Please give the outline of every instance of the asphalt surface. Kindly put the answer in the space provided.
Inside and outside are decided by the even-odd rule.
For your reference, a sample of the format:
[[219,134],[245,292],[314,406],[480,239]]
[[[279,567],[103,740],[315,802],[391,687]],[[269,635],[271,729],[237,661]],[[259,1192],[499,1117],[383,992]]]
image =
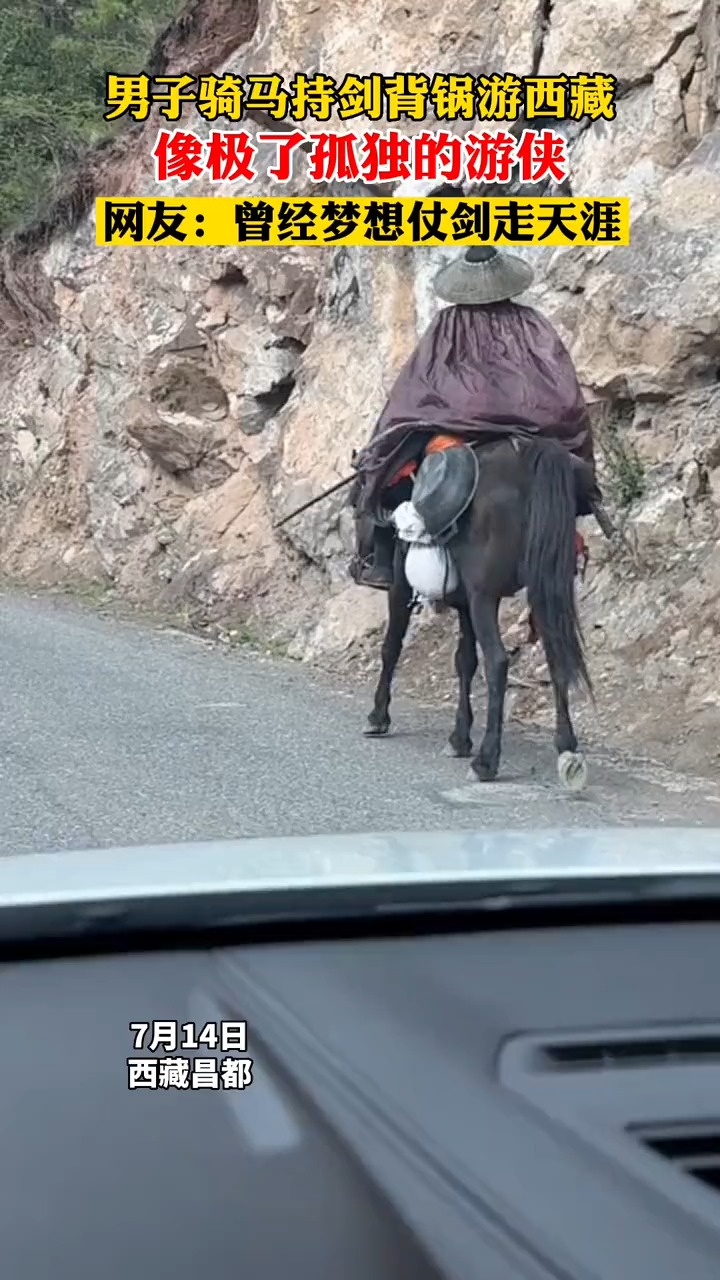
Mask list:
[[[365,739],[362,733],[372,692],[366,688],[338,689],[298,664],[222,648],[178,632],[104,616],[59,598],[0,595],[0,660],[2,703],[0,730],[0,854],[246,836],[466,828],[584,827],[659,824],[720,826],[720,793],[707,781],[684,778],[658,768],[587,752],[590,785],[580,796],[565,793],[558,782],[551,736],[507,728],[500,781],[489,785],[468,781],[468,763],[442,754],[452,721],[452,708],[424,709],[402,699],[402,667],[393,709],[395,732],[384,740]],[[484,689],[477,683],[475,714],[482,719]]]

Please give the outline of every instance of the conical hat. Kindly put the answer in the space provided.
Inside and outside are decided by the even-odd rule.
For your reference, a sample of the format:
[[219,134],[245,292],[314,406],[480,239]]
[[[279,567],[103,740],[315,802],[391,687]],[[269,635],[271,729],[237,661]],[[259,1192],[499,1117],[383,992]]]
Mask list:
[[533,269],[522,259],[515,255],[506,254],[491,246],[470,246],[462,256],[445,266],[435,278],[433,287],[437,296],[444,301],[456,305],[486,305],[511,299],[529,288],[534,278]]

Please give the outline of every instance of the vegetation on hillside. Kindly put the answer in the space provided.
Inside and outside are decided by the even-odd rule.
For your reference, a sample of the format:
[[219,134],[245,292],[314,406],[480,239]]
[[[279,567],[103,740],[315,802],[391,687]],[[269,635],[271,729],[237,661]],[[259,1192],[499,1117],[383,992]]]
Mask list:
[[113,127],[103,120],[106,72],[131,73],[143,70],[157,35],[180,10],[181,0],[0,0],[0,236],[31,222],[47,208],[47,202],[65,175],[90,147],[108,135]]

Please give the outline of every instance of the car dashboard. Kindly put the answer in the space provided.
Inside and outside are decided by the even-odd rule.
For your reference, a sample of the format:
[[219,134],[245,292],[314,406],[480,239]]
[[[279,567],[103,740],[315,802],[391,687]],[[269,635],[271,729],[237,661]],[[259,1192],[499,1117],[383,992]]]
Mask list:
[[[331,1280],[444,1277],[490,1280],[677,1280],[716,1280],[720,1250],[720,925],[710,912],[677,910],[626,917],[622,911],[591,920],[570,910],[453,921],[370,919],[350,929],[274,929],[262,934],[158,943],[4,951],[0,999],[4,1044],[0,1101],[3,1162],[0,1220],[5,1275],[52,1280],[64,1269],[77,1280],[159,1275]],[[214,1078],[208,1060],[234,1058],[246,1064]],[[218,1046],[223,1027],[236,1030],[235,1048]]]

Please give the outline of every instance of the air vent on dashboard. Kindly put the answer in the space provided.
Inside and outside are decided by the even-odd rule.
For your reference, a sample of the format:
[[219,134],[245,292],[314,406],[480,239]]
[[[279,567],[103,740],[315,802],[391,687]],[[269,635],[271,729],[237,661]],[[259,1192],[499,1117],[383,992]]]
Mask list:
[[654,1153],[675,1165],[677,1169],[714,1190],[720,1192],[720,1121],[701,1126],[671,1126],[661,1129],[633,1126],[628,1128],[628,1132]]
[[565,1071],[586,1069],[660,1066],[720,1059],[720,1035],[680,1036],[643,1038],[639,1036],[628,1038],[610,1037],[588,1041],[576,1040],[542,1045],[541,1052],[545,1070]]

